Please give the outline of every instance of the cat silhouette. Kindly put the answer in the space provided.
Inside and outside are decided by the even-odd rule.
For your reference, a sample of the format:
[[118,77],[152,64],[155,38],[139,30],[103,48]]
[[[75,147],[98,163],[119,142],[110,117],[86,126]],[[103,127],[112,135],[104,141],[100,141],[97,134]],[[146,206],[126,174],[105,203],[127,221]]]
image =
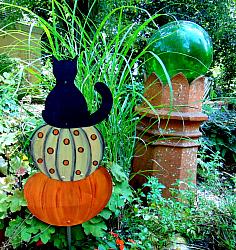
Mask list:
[[113,101],[112,95],[108,87],[104,83],[98,82],[95,85],[95,89],[102,97],[102,102],[98,110],[91,114],[88,109],[87,103],[83,95],[78,88],[74,85],[75,78],[77,74],[77,57],[72,60],[58,60],[53,56],[53,73],[56,79],[56,85],[46,98],[45,105],[45,110],[42,111],[42,116],[45,122],[50,125],[61,128],[72,128],[85,127],[92,126],[102,121],[107,118],[111,110]]

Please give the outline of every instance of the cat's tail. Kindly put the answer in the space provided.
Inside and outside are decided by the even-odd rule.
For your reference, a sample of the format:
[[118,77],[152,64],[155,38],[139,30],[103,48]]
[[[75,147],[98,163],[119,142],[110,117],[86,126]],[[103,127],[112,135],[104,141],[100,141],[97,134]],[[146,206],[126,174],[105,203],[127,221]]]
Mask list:
[[94,87],[97,92],[102,96],[102,101],[101,105],[98,110],[91,114],[89,117],[87,126],[91,126],[96,124],[102,121],[107,118],[111,110],[113,102],[113,98],[110,90],[105,83],[97,82]]

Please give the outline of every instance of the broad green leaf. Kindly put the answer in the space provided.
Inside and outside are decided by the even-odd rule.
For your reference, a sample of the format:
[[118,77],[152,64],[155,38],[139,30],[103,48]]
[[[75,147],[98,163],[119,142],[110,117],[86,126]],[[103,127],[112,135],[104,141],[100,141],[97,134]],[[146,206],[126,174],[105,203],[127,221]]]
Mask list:
[[122,182],[123,181],[128,180],[128,178],[124,172],[124,171],[121,167],[121,166],[115,163],[113,163],[111,167],[111,170],[112,174],[118,182]]
[[117,183],[114,188],[115,192],[121,194],[121,196],[127,200],[130,200],[131,199],[133,195],[132,196],[132,191],[128,182],[129,181],[123,181],[125,182]]
[[46,230],[48,231],[44,231],[44,232],[40,234],[40,238],[43,243],[45,244],[51,239],[51,235],[50,231]]
[[83,222],[82,226],[84,229],[86,235],[92,234],[93,236],[97,237],[101,237],[105,236],[106,232],[104,231],[107,230],[107,227],[104,221],[100,222],[96,224],[94,224],[89,221],[84,223]]
[[92,224],[96,224],[101,222],[104,220],[100,217],[97,216],[89,220]]
[[29,232],[27,228],[23,228],[25,229],[21,231],[21,239],[26,242],[29,242],[31,238],[31,234]]
[[6,200],[7,201],[9,202],[9,207],[11,212],[13,212],[20,211],[22,206],[27,206],[27,204],[24,198],[23,193],[23,192],[19,190],[15,190],[13,194],[14,195],[9,195]]
[[99,215],[100,216],[107,220],[108,219],[109,219],[112,214],[112,213],[108,208],[107,210],[106,208],[102,210]]

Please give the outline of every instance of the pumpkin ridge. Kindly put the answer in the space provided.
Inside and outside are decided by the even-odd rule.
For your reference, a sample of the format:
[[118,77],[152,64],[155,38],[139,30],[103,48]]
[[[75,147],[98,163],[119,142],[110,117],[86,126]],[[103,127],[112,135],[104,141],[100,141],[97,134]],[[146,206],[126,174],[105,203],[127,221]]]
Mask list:
[[70,180],[73,181],[74,179],[75,172],[76,168],[76,153],[77,155],[75,142],[71,129],[69,129],[71,141],[72,147],[73,147],[72,152],[72,165],[71,172],[71,176]]
[[63,129],[60,129],[60,132],[57,140],[56,149],[55,165],[56,172],[59,180],[62,181],[63,181],[62,176],[61,178],[61,174],[58,168],[58,163],[59,165],[57,154],[60,148],[62,138],[61,140],[61,137],[63,136],[61,136]]
[[24,196],[27,201],[29,210],[37,218],[48,224],[59,226],[71,226],[83,223],[96,216],[107,204],[110,198],[112,191],[112,180],[108,171],[103,167],[99,167],[90,175],[84,179],[76,181],[69,181],[64,182],[47,177],[44,173],[37,173],[29,178],[26,183],[24,189]]
[[99,141],[102,147],[100,148],[102,148],[101,153],[101,157],[99,158],[101,158],[99,162],[99,164],[102,159],[104,155],[105,142],[103,136],[101,134],[100,130],[98,130],[94,125],[95,130],[96,130],[98,135]]
[[89,154],[89,156],[87,160],[87,170],[85,174],[86,177],[89,176],[90,172],[91,174],[91,164],[92,158],[91,147],[89,139],[86,132],[82,127],[81,130],[84,135],[84,136],[86,139],[88,143],[88,146],[89,150],[87,150]]
[[[43,144],[43,159],[47,158],[46,157],[46,152],[45,154],[46,150],[46,146],[47,140],[53,128],[52,126],[47,132],[45,136],[45,138]],[[44,165],[44,169],[46,173],[46,175],[50,178],[51,178],[50,174],[48,170],[46,161],[44,159],[43,163]]]
[[[101,181],[102,177],[108,178],[112,178],[111,177],[106,169],[102,167],[99,167],[100,171],[101,169],[100,175],[102,176],[97,176],[97,183],[99,183]],[[104,208],[101,208],[99,205],[95,211],[96,215],[97,214]],[[100,183],[100,185],[98,186],[96,185],[95,187],[96,193],[99,192],[99,187],[101,184],[105,182]],[[107,203],[109,201],[106,201],[106,205]],[[107,199],[108,198],[104,199],[107,200]],[[103,179],[102,181],[104,181]],[[105,195],[104,193],[103,195]],[[96,198],[98,198],[97,196]]]
[[94,195],[93,185],[92,185],[94,180],[90,178],[88,178],[89,182],[90,190],[92,191],[91,194],[90,205],[88,205],[88,208],[90,209],[88,209],[85,217],[84,217],[86,222],[88,220],[89,220],[91,208],[93,207],[93,203]]
[[45,191],[47,187],[47,183],[49,179],[50,180],[50,179],[51,178],[47,179],[44,178],[44,181],[43,186],[41,192],[41,202],[42,200],[41,207],[42,210],[45,214],[45,195],[48,195],[47,191],[46,193]]
[[[43,128],[48,126],[45,124],[41,125],[40,127],[36,128],[31,137],[30,149],[29,153],[30,151],[30,154],[32,157],[34,164],[39,170],[44,172],[44,174],[49,176],[46,170],[45,171],[45,167],[44,167],[42,171],[38,166],[37,162],[37,158],[34,151],[35,143],[35,137],[38,132],[38,130],[42,129]],[[43,166],[46,166],[44,164],[43,162]]]

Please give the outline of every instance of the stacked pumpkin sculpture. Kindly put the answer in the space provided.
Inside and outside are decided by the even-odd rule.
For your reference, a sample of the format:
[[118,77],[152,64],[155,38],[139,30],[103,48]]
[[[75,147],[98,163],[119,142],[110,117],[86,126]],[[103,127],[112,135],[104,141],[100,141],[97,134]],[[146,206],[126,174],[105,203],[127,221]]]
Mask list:
[[109,114],[112,107],[112,96],[108,87],[102,83],[96,83],[95,88],[102,97],[102,102],[100,107],[95,113],[90,114],[88,110],[86,101],[84,97],[74,84],[74,82],[77,72],[77,60],[63,60],[59,61],[53,58],[53,73],[56,78],[56,85],[53,90],[49,93],[45,103],[45,109],[42,114],[44,120],[46,124],[37,129],[32,137],[31,144],[31,154],[34,162],[41,172],[35,174],[27,180],[24,189],[24,195],[27,201],[28,207],[32,214],[42,221],[49,224],[59,226],[71,226],[83,223],[94,217],[105,207],[109,200],[112,192],[112,180],[110,175],[104,167],[98,166],[103,157],[104,145],[103,138],[100,132],[94,125],[105,119]]

